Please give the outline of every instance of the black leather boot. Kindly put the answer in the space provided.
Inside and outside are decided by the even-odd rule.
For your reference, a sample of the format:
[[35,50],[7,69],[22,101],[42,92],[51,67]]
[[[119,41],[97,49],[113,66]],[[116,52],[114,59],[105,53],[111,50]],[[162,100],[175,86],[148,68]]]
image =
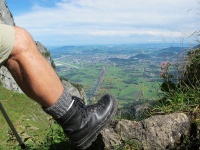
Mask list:
[[115,99],[115,98],[110,95],[106,95],[101,98],[101,100],[96,104],[87,106],[82,103],[82,100],[77,97],[72,97],[74,101],[72,106],[67,112],[67,113],[60,118],[56,120],[62,127],[64,131],[71,141],[73,145],[80,149],[84,149],[90,146],[100,132],[103,127],[113,118],[117,109],[117,103]]

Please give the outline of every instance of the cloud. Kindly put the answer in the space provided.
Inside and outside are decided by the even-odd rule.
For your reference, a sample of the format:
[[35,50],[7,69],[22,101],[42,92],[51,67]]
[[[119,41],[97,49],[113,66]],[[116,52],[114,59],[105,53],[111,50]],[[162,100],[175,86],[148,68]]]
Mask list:
[[119,37],[129,37],[141,35],[142,36],[148,35],[154,37],[178,37],[184,35],[182,34],[188,35],[197,30],[200,23],[199,15],[196,14],[200,5],[196,1],[186,0],[181,0],[177,1],[171,0],[163,0],[165,1],[157,0],[109,0],[61,0],[63,1],[54,0],[54,2],[50,7],[49,1],[43,0],[37,0],[37,5],[33,4],[32,11],[14,17],[16,24],[25,28],[31,32],[36,38],[47,36],[56,36],[63,35],[70,36],[74,35],[82,37],[83,35],[90,36],[95,36],[104,37],[108,36]]

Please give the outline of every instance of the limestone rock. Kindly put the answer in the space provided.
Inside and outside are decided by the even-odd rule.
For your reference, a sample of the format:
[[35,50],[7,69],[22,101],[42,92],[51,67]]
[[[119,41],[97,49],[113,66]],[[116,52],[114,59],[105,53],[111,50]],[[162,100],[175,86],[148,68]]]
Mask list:
[[6,3],[5,0],[0,0],[0,21],[6,24],[11,25],[15,25],[13,17],[11,13],[8,8]]
[[[16,91],[21,92],[23,91],[18,87],[18,86],[8,70],[3,66],[0,69],[0,82],[5,88]],[[11,13],[8,8],[6,3],[5,0],[0,0],[0,23],[4,23],[10,25],[15,25],[13,17]]]
[[79,87],[76,87],[71,84],[71,83],[65,80],[61,80],[63,85],[67,90],[68,88],[69,93],[73,96],[76,96],[84,100],[84,102],[86,98],[86,94],[83,88],[79,85]]
[[42,54],[51,66],[55,69],[56,67],[50,53],[42,43],[38,41],[36,41],[36,45],[41,54]]
[[148,111],[154,104],[155,106],[156,101],[154,100],[138,100],[131,102],[123,108],[122,108],[119,110],[118,110],[123,118],[129,118],[133,119],[134,118],[136,120],[141,120],[141,118],[144,118],[148,116]]
[[3,86],[7,89],[8,89],[22,93],[22,91],[17,84],[10,73],[7,69],[6,67],[2,66],[0,70],[0,81]]
[[185,114],[181,113],[172,113],[174,114],[166,115],[161,115],[153,116],[147,119],[141,121],[135,122],[137,121],[121,120],[113,122],[109,127],[108,127],[102,131],[98,138],[91,147],[94,145],[99,148],[102,149],[108,150],[113,149],[117,147],[128,147],[131,149],[139,149],[150,150],[155,149],[153,150],[169,149],[174,147],[175,143],[180,141],[181,136],[184,135],[188,134],[190,126],[190,122],[188,117]]

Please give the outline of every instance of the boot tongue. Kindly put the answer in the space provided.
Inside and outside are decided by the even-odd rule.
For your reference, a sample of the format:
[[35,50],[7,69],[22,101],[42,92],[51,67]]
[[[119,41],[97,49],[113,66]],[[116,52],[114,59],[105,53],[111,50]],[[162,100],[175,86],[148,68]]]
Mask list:
[[72,96],[72,99],[76,101],[75,102],[79,104],[80,106],[85,107],[84,101],[78,97],[74,96]]
[[87,107],[86,106],[83,102],[83,100],[75,96],[72,96],[72,98],[74,101],[77,108],[78,110],[79,108],[79,110],[83,115],[84,119],[88,114]]

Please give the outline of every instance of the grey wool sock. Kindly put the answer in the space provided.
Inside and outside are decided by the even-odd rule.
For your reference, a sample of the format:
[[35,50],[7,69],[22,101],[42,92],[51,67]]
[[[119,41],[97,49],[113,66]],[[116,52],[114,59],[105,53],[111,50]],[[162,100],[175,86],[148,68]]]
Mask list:
[[73,102],[72,97],[66,89],[64,89],[64,91],[60,97],[55,104],[50,107],[46,108],[43,108],[43,109],[46,113],[50,115],[55,119],[57,119],[63,116],[69,109],[72,105]]

